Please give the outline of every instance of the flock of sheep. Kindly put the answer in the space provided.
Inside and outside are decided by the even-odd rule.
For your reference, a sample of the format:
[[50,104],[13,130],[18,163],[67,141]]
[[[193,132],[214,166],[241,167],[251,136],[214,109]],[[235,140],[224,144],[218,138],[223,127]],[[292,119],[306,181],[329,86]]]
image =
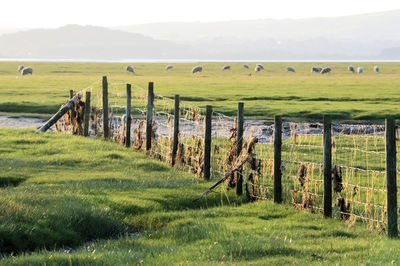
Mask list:
[[[328,67],[320,67],[314,66],[310,69],[312,73],[317,73],[324,74],[329,73],[333,70],[332,69]],[[349,65],[347,69],[351,72],[360,74],[363,73],[364,69],[363,67],[358,67],[356,70],[353,66]],[[199,73],[203,72],[203,67],[199,65],[192,68],[192,74]],[[257,64],[254,70],[255,72],[259,72],[264,69],[263,65],[261,64]],[[126,70],[130,73],[135,74],[134,68],[131,66],[127,66]],[[225,65],[222,67],[222,71],[228,70],[232,69],[230,65]],[[296,72],[295,68],[293,67],[288,67],[286,68],[287,72]],[[381,71],[380,70],[379,66],[374,66],[374,72],[378,73]],[[172,70],[174,66],[170,65],[165,66],[165,70]],[[249,65],[245,64],[244,63],[243,68],[248,69],[249,69]]]
[[[312,66],[311,71],[313,73],[317,73],[324,74],[332,72],[331,68],[327,67],[323,68],[323,67]],[[33,68],[31,67],[24,67],[23,65],[19,65],[21,66],[18,66],[18,72],[20,72],[22,76],[29,74],[33,75]],[[364,72],[364,68],[362,67],[357,67],[357,69],[351,65],[349,65],[347,69],[349,71],[353,73],[357,73],[360,74]],[[196,73],[200,73],[203,71],[203,67],[199,65],[194,67],[191,72],[194,74]],[[257,64],[254,70],[255,72],[259,72],[264,69],[263,65],[261,64]],[[135,74],[135,69],[131,66],[127,66],[125,71],[131,72],[129,73]],[[232,69],[230,65],[224,65],[222,69],[222,71],[228,70]],[[293,67],[288,67],[286,68],[287,72],[296,72],[295,68]],[[381,71],[380,70],[379,66],[374,66],[374,72],[378,73]],[[165,70],[172,70],[174,66],[170,65],[165,66]],[[249,65],[245,64],[244,63],[243,68],[248,69],[249,69]]]

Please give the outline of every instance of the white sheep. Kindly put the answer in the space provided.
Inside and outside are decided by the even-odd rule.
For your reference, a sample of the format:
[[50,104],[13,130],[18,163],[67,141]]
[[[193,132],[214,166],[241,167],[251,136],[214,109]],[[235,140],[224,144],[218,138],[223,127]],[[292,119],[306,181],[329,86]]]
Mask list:
[[348,67],[348,71],[355,73],[355,70],[353,66],[349,65]]
[[192,69],[192,74],[196,73],[197,72],[201,73],[203,69],[202,66],[197,66]]
[[315,67],[315,66],[311,68],[311,72],[314,73],[320,73],[322,69],[322,67]]
[[131,72],[133,74],[135,74],[134,68],[131,66],[127,66],[126,71]]
[[377,74],[378,72],[379,74],[380,70],[379,66],[374,66],[374,70]]
[[258,65],[256,66],[254,71],[257,72],[261,71],[262,69],[262,67]]
[[359,74],[363,73],[364,69],[363,67],[358,67],[357,70],[358,75]]
[[320,73],[323,74],[330,73],[331,72],[331,68],[327,67],[325,68],[323,68]]
[[31,74],[33,74],[33,70],[32,67],[25,67],[27,68],[23,68],[21,72],[22,77],[23,76],[29,74],[33,75]]

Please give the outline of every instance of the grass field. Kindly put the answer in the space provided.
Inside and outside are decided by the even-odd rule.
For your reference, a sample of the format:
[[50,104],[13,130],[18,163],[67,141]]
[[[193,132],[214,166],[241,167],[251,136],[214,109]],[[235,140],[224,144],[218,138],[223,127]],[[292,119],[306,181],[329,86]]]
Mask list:
[[278,205],[268,201],[250,203],[220,189],[200,201],[192,202],[212,183],[199,180],[192,175],[178,171],[161,162],[150,159],[144,154],[111,142],[57,133],[38,134],[31,130],[16,130],[0,129],[0,235],[1,265],[64,265],[79,264],[92,265],[141,264],[247,264],[259,265],[272,264],[342,264],[389,265],[400,261],[399,240],[390,240],[374,231],[369,231],[357,224],[350,227],[342,221],[326,219],[319,215],[298,211],[287,205]]
[[[346,69],[348,63],[264,63],[265,70],[259,73],[253,71],[254,63],[250,64],[251,70],[245,70],[240,63],[232,63],[232,71],[221,71],[223,63],[203,63],[204,73],[193,75],[190,71],[195,64],[184,63],[175,65],[172,71],[163,70],[166,64],[152,63],[141,63],[133,64],[138,75],[132,75],[125,71],[126,64],[118,63],[74,63],[0,62],[0,112],[51,114],[55,112],[68,96],[70,89],[81,90],[96,81],[100,82],[103,75],[107,75],[110,82],[130,82],[146,88],[149,81],[155,82],[155,93],[171,97],[175,94],[181,94],[182,100],[200,106],[212,104],[215,110],[230,115],[236,114],[237,102],[244,101],[246,116],[269,117],[278,114],[290,117],[304,117],[318,119],[324,114],[329,114],[339,119],[381,119],[389,116],[400,117],[399,93],[400,87],[400,63],[379,63],[382,73],[378,74],[373,72],[374,63],[351,63],[355,66],[364,66],[365,72],[361,75],[349,73]],[[34,67],[34,75],[22,77],[18,75],[16,69],[19,64],[28,65]],[[327,75],[312,74],[309,69],[314,65],[329,66],[334,70]],[[288,65],[295,66],[297,73],[287,73],[285,69]],[[96,86],[101,87],[99,82]]]

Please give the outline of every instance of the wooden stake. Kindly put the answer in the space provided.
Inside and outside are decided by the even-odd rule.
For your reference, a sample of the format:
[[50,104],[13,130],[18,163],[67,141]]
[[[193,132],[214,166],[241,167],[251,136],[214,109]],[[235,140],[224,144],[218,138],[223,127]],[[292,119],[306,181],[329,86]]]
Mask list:
[[154,97],[153,82],[149,82],[148,87],[148,98],[147,111],[146,130],[146,151],[150,151],[151,150],[152,134],[153,113],[154,101]]
[[211,168],[210,162],[211,160],[211,145],[212,115],[212,106],[208,105],[206,107],[206,114],[205,129],[205,133],[204,154],[204,179],[209,180],[211,176],[210,168]]
[[89,136],[89,129],[90,111],[90,101],[91,93],[90,91],[86,91],[85,107],[84,112],[84,136]]
[[323,158],[324,162],[324,217],[332,217],[332,152],[331,129],[331,117],[327,115],[324,115],[323,120],[323,127],[324,133],[323,131],[324,154]]
[[[244,103],[239,101],[238,106],[238,110],[237,123],[238,121],[237,136],[236,157],[238,157],[239,156],[242,149],[243,143],[244,120]],[[241,171],[237,171],[236,174],[237,175],[237,179],[236,194],[239,196],[243,194],[243,177]]]
[[131,145],[131,106],[131,84],[128,83],[126,89],[127,98],[126,111],[125,134],[126,132],[125,139],[125,145],[126,147],[130,147]]
[[282,135],[282,120],[280,116],[275,116],[274,123],[275,128],[274,133],[274,202],[277,203],[281,203],[282,201],[282,183],[281,176],[282,178],[281,165],[281,157]]
[[109,138],[109,122],[108,103],[108,86],[107,77],[105,76],[103,76],[102,85],[103,89],[102,93],[103,93],[102,101],[103,99],[103,129],[104,137],[107,141]]
[[394,238],[398,236],[397,211],[397,199],[396,164],[396,131],[395,120],[391,118],[387,118],[385,122],[386,122],[385,128],[386,132],[386,172],[387,183],[387,203],[388,225],[388,237]]
[[173,141],[172,154],[172,158],[171,165],[174,166],[175,164],[176,156],[178,147],[179,137],[179,123],[180,109],[179,104],[180,100],[179,95],[175,95],[175,99],[174,116],[174,128]]

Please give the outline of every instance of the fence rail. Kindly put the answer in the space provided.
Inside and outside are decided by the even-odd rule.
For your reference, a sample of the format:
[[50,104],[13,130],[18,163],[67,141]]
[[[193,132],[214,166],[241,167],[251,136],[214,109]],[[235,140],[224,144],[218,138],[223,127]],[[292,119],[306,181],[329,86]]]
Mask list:
[[[99,82],[81,92],[72,95],[81,95],[90,89],[91,93],[87,93],[85,97],[76,97],[77,103],[57,123],[57,130],[67,132],[92,136],[101,136],[145,152],[178,168],[195,174],[206,179],[218,179],[227,175],[235,166],[249,144],[250,140],[256,138],[258,141],[251,155],[247,157],[248,163],[241,165],[223,182],[226,190],[235,188],[238,195],[244,193],[250,201],[261,199],[272,199],[278,203],[283,202],[304,210],[323,213],[327,217],[334,217],[345,220],[349,223],[363,221],[371,228],[387,231],[390,237],[398,236],[399,224],[397,200],[400,196],[397,177],[396,162],[399,156],[396,152],[399,142],[396,136],[398,132],[393,119],[386,119],[386,125],[355,125],[332,123],[329,116],[324,116],[324,123],[293,123],[276,116],[273,124],[265,124],[259,121],[244,120],[245,107],[243,103],[238,103],[238,117],[233,118],[212,110],[212,107],[202,108],[180,101],[179,94],[172,99],[154,93],[154,84],[150,82],[147,90],[133,84],[121,83],[110,83],[103,77],[102,87]],[[83,126],[85,130],[75,130]]]

